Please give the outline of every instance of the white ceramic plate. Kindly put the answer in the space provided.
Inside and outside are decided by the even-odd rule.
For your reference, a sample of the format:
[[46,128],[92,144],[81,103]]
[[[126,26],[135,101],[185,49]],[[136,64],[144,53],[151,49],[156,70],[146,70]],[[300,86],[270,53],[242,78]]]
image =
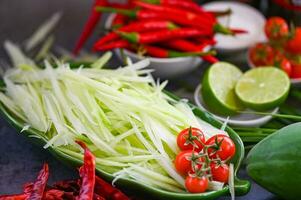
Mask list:
[[235,28],[239,28],[249,31],[245,34],[239,34],[235,37],[231,36],[227,36],[219,34],[216,37],[217,43],[215,47],[222,53],[229,53],[237,51],[245,50],[252,45],[257,42],[265,41],[266,39],[263,30],[265,22],[265,17],[258,11],[254,8],[246,4],[236,2],[228,1],[215,1],[203,5],[206,10],[225,10],[230,8],[232,10],[232,14],[229,16],[219,17],[218,20],[222,25],[229,27]]
[[[234,116],[228,117],[213,114],[216,118],[224,122],[227,121],[231,125],[243,127],[258,127],[266,123],[273,118],[271,117],[273,116],[267,116],[259,115],[248,113],[241,113],[243,114],[238,114]],[[206,107],[203,100],[201,90],[201,84],[199,84],[195,90],[194,94],[194,98],[195,104],[201,108],[210,112]],[[272,114],[277,114],[279,108],[278,107],[273,110],[268,112]],[[252,112],[252,110],[245,110],[248,111]]]

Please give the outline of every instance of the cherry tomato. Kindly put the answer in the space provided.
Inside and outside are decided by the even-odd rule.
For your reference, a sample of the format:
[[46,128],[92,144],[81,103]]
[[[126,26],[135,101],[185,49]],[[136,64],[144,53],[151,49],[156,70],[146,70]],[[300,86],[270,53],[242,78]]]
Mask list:
[[216,181],[227,183],[228,182],[229,172],[229,168],[227,164],[222,164],[224,163],[218,164],[214,162],[212,162],[211,161],[210,166],[212,177],[213,180]]
[[[198,154],[197,152],[190,150],[187,150],[180,152],[176,157],[174,164],[175,164],[176,171],[182,175],[186,175],[190,172],[194,172],[194,170],[192,166],[192,155],[193,155],[197,156]],[[195,168],[198,169],[202,167],[202,165],[196,163]],[[201,163],[204,161],[203,158],[198,158],[198,162]]]
[[210,158],[220,158],[221,160],[225,160],[230,159],[234,156],[235,152],[235,145],[233,141],[228,136],[220,134],[218,134],[210,138],[206,141],[206,145],[209,145],[213,147],[208,148],[208,153]]
[[205,138],[203,133],[200,129],[196,128],[191,128],[191,135],[189,134],[190,128],[188,128],[183,130],[178,134],[177,139],[177,144],[181,150],[192,150],[193,148],[193,143],[194,145],[194,150],[198,152],[202,150],[203,149],[203,145],[205,142]]
[[292,65],[290,61],[286,58],[283,56],[276,56],[274,59],[274,65],[279,68],[283,70],[289,77],[292,75]]
[[262,43],[259,43],[250,49],[249,57],[252,63],[256,66],[262,66],[271,65],[273,60],[274,55],[273,54],[273,49],[270,45]]
[[266,36],[271,40],[275,40],[284,39],[289,35],[289,27],[285,20],[283,18],[279,17],[271,17],[266,21],[264,29],[265,31]]
[[208,187],[208,178],[204,176],[199,177],[190,175],[188,177],[187,175],[185,182],[185,186],[188,192],[193,193],[201,193],[206,191]]
[[301,54],[301,27],[297,27],[295,30],[295,33],[292,38],[288,40],[286,46],[286,50],[293,54]]
[[291,64],[292,62],[292,71],[291,78],[301,78],[301,63],[293,62],[292,60]]

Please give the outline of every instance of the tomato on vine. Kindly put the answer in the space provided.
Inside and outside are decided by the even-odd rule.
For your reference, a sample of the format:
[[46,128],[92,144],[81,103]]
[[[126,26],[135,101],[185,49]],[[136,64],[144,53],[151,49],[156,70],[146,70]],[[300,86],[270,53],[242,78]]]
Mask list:
[[174,164],[175,164],[176,171],[182,175],[186,175],[191,172],[193,172],[198,169],[202,167],[202,163],[204,162],[204,159],[198,155],[198,153],[192,150],[188,150],[184,151],[181,151],[176,157]]
[[254,65],[257,66],[264,66],[269,65],[273,63],[274,52],[272,47],[268,44],[263,43],[259,43],[257,44],[251,48],[249,54],[249,58]]
[[289,27],[285,20],[283,18],[279,17],[271,17],[266,21],[264,29],[266,36],[271,40],[279,40],[287,38],[289,34]]
[[181,131],[177,137],[177,144],[181,150],[191,150],[193,149],[198,152],[202,150],[203,149],[203,145],[205,142],[205,138],[203,133],[200,129],[192,127],[188,128],[187,128]]
[[293,34],[292,38],[290,38],[287,42],[286,46],[286,50],[293,54],[301,54],[301,27],[297,27],[293,32]]
[[218,135],[213,136],[207,140],[205,144],[208,146],[208,154],[211,159],[219,158],[223,161],[230,159],[235,155],[235,145],[231,138],[225,135],[221,134],[216,134]]
[[188,192],[193,193],[201,193],[206,191],[208,187],[208,182],[209,184],[208,178],[206,176],[202,176],[191,175],[187,176],[185,182],[185,186]]
[[229,172],[229,166],[227,164],[216,162],[211,162],[210,165],[211,172],[212,178],[214,181],[218,181],[221,182],[226,183],[228,182]]

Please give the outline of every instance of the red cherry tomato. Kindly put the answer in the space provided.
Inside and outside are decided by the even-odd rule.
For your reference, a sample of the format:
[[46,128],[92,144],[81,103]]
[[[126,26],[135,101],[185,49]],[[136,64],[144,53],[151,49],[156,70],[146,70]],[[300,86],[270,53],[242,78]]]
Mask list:
[[193,193],[201,193],[206,191],[208,187],[208,178],[204,176],[200,177],[189,175],[188,177],[187,175],[185,182],[185,186],[188,192]]
[[292,74],[292,65],[290,61],[286,58],[283,56],[276,56],[274,59],[274,65],[279,68],[283,70],[290,78]]
[[189,128],[182,130],[177,137],[177,144],[181,150],[192,150],[194,145],[195,148],[193,149],[198,152],[202,150],[203,149],[203,145],[205,142],[205,138],[203,133],[200,129],[196,128],[191,128],[191,135],[189,134],[190,128]]
[[275,40],[284,39],[289,35],[289,27],[285,20],[283,18],[279,17],[271,17],[266,21],[264,29],[265,31],[266,36],[271,40]]
[[301,54],[301,27],[297,27],[295,30],[295,33],[292,38],[288,40],[286,46],[286,50],[293,54]]
[[249,56],[249,58],[254,65],[257,66],[262,66],[271,65],[273,60],[274,55],[273,54],[273,49],[270,45],[262,43],[259,43],[250,49]]
[[186,150],[181,152],[177,155],[174,163],[175,165],[175,167],[178,173],[182,174],[180,175],[185,175],[192,170],[191,158],[193,153],[195,154],[193,155],[197,155],[197,153],[190,150]]
[[206,145],[208,145],[213,146],[208,148],[208,153],[210,158],[219,158],[222,160],[226,160],[230,159],[234,156],[235,152],[235,145],[233,141],[228,136],[220,134],[218,134],[210,138],[206,141]]
[[211,161],[210,166],[212,177],[213,180],[216,181],[227,183],[228,182],[229,172],[229,168],[227,164],[218,164],[214,162],[212,162]]
[[293,61],[291,62],[292,64],[292,71],[291,78],[301,78],[301,63],[298,63]]

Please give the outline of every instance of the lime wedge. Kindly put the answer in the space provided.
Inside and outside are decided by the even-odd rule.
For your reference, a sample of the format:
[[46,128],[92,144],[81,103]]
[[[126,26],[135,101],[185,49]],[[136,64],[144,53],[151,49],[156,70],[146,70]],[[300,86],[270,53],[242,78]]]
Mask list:
[[243,75],[237,83],[235,89],[236,94],[238,98],[242,101],[244,105],[252,109],[261,111],[262,110],[266,110],[274,108],[278,106],[285,101],[288,95],[290,86],[290,82],[289,78],[286,73],[279,69],[274,67],[259,67],[248,71]]
[[237,111],[243,110],[243,107],[237,98],[234,91],[236,83],[237,83],[238,79],[242,76],[242,72],[235,66],[231,64],[224,62],[219,62],[214,64],[209,68],[205,74],[202,84],[202,95],[204,102],[210,111],[222,115],[232,115],[237,113]]

